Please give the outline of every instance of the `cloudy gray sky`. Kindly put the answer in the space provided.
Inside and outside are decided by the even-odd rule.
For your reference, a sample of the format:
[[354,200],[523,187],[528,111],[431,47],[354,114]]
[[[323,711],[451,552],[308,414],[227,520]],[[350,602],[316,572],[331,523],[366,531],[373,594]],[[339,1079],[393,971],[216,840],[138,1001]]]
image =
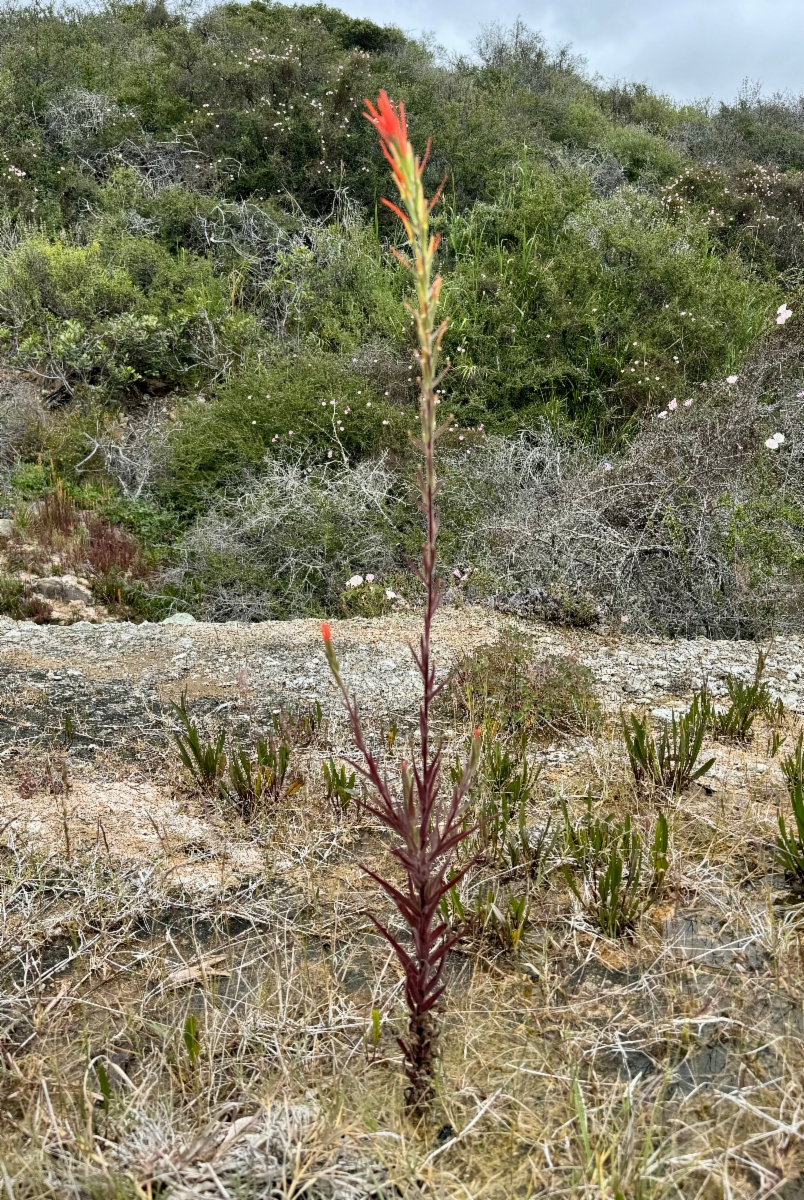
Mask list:
[[590,70],[606,77],[643,81],[679,100],[709,97],[715,100],[735,98],[744,79],[761,82],[766,93],[791,90],[796,94],[804,93],[804,0],[494,0],[407,0],[402,4],[389,0],[330,0],[353,15],[371,17],[381,23],[393,23],[413,33],[432,30],[438,41],[452,50],[467,50],[480,25],[496,19],[509,25],[519,16],[533,28],[542,30],[552,45],[571,42],[575,50],[586,56]]

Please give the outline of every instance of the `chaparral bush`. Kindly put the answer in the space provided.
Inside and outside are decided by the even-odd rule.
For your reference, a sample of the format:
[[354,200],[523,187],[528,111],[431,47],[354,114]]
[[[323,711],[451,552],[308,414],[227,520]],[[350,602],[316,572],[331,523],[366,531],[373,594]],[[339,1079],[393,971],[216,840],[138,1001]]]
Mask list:
[[[434,144],[422,178],[430,193],[445,184],[433,226],[439,233],[449,371],[439,385],[441,413],[454,415],[439,451],[450,456],[442,544],[460,577],[457,592],[582,625],[620,617],[655,629],[749,630],[789,612],[799,552],[796,471],[777,470],[785,455],[795,464],[794,419],[756,399],[757,426],[789,436],[776,461],[744,451],[721,471],[717,435],[701,455],[674,439],[677,421],[654,443],[659,414],[736,374],[770,335],[769,353],[796,340],[798,272],[804,259],[803,138],[800,102],[745,89],[733,105],[678,105],[641,84],[602,85],[568,49],[555,50],[522,23],[481,29],[471,53],[447,60],[425,41],[327,7],[251,3],[180,12],[144,2],[91,9],[9,6],[0,15],[0,358],[11,375],[0,377],[0,503],[9,515],[26,500],[15,484],[41,458],[66,487],[93,488],[107,506],[144,505],[157,556],[182,575],[191,558],[198,570],[193,603],[203,612],[342,612],[344,581],[355,573],[408,570],[422,530],[396,509],[381,519],[374,563],[349,528],[317,540],[305,586],[271,533],[252,562],[233,550],[225,570],[203,531],[256,502],[284,471],[307,471],[316,497],[380,461],[396,498],[414,486],[408,431],[416,422],[411,280],[392,253],[401,241],[398,217],[381,204],[383,169],[361,112],[363,97],[382,87],[405,102],[415,145]],[[626,542],[648,523],[627,566],[582,538],[543,556],[544,540],[562,542],[605,461],[632,473],[613,517],[607,504],[593,516]],[[569,527],[558,506],[525,544],[508,526],[533,529],[532,504],[573,491]],[[663,539],[654,539],[656,474],[670,460],[683,465],[660,505]],[[751,439],[723,400],[714,401],[712,420],[747,448]],[[261,562],[280,572],[266,584]]]

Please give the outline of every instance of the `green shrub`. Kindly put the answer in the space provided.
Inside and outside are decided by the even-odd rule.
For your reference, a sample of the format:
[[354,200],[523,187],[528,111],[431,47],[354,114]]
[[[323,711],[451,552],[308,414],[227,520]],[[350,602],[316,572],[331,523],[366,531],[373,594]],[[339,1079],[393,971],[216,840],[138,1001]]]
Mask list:
[[587,174],[523,160],[508,188],[494,204],[476,205],[469,216],[455,215],[447,225],[455,265],[445,279],[445,297],[451,321],[447,342],[455,367],[447,380],[451,403],[464,422],[520,423],[542,412],[552,421],[569,418],[588,429],[616,421],[642,407],[662,407],[696,380],[707,379],[736,363],[766,326],[779,298],[776,289],[750,277],[736,255],[714,255],[705,225],[689,221],[683,231],[663,213],[660,201],[625,188],[608,199],[593,195]]
[[662,184],[682,170],[684,165],[684,158],[675,146],[667,140],[637,125],[615,127],[608,130],[601,144],[615,156],[623,166],[627,180],[631,182]]
[[452,689],[456,702],[479,724],[488,717],[497,721],[503,730],[533,736],[583,732],[600,721],[600,708],[595,692],[595,680],[589,668],[569,657],[557,655],[538,656],[533,639],[511,627],[504,631],[499,641],[464,658],[453,680]]
[[85,246],[39,237],[24,239],[0,261],[0,340],[13,362],[42,371],[46,377],[103,386],[113,392],[153,376],[169,384],[193,381],[208,364],[211,341],[223,339],[231,356],[252,334],[248,319],[230,312],[206,260],[172,256],[163,248],[147,239],[119,236],[111,246],[96,240]]
[[257,467],[269,456],[302,454],[314,464],[353,462],[385,449],[405,452],[408,428],[415,422],[415,412],[392,405],[370,388],[365,379],[328,358],[287,357],[269,366],[259,367],[231,382],[205,404],[190,400],[172,437],[170,463],[159,490],[169,505],[182,512],[197,511],[215,488],[247,469]]

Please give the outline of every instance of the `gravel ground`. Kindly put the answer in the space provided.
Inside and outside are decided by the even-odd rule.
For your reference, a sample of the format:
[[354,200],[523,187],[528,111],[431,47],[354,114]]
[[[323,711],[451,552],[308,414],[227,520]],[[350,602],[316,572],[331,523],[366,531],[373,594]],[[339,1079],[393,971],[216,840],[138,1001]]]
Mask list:
[[[256,624],[88,624],[39,626],[5,620],[0,621],[0,826],[12,830],[15,841],[39,852],[100,847],[118,859],[146,863],[169,848],[175,881],[192,888],[217,888],[260,871],[263,852],[247,838],[236,838],[217,812],[185,786],[168,730],[177,726],[168,705],[187,690],[189,709],[211,736],[224,724],[231,745],[252,745],[255,731],[269,727],[272,710],[307,710],[318,700],[327,719],[326,753],[350,754],[339,694],[331,681],[322,648],[319,623],[313,620]],[[728,673],[752,677],[759,648],[754,643],[642,640],[505,620],[485,609],[448,607],[439,614],[434,638],[440,667],[446,671],[460,654],[496,639],[507,623],[533,635],[536,654],[570,654],[592,669],[603,707],[614,716],[623,707],[648,707],[659,716],[682,707],[705,678],[717,696]],[[382,747],[382,732],[395,722],[403,735],[414,724],[420,687],[409,649],[421,629],[416,613],[382,619],[333,622],[333,637],[345,678],[360,698],[368,737]],[[765,762],[763,738],[752,747],[713,747],[717,761],[704,782],[708,793],[784,786],[777,762]],[[804,648],[800,639],[786,639],[768,646],[767,679],[790,712],[804,714]],[[593,739],[575,736],[533,748],[547,783],[560,789],[573,773],[590,774],[599,755]],[[75,730],[68,749],[64,722],[68,714]],[[302,770],[320,776],[320,763],[311,761]]]
[[[125,752],[147,741],[168,699],[177,699],[183,690],[202,711],[247,710],[253,720],[265,719],[273,709],[306,707],[319,700],[327,717],[337,720],[342,709],[322,652],[319,623],[313,620],[252,624],[74,624],[70,626],[41,626],[4,620],[0,622],[0,747],[52,738],[62,729],[67,711],[74,717],[79,745]],[[604,707],[680,705],[707,678],[714,695],[723,691],[723,678],[730,673],[751,678],[759,649],[755,643],[615,637],[536,624],[513,623],[534,635],[538,654],[570,654],[592,668]],[[420,630],[416,614],[373,620],[357,619],[333,623],[333,637],[347,682],[358,693],[364,713],[382,723],[396,720],[403,729],[414,717],[420,690],[408,647]],[[439,663],[445,670],[460,654],[496,639],[506,620],[484,609],[451,607],[438,614],[435,639]],[[787,638],[769,644],[766,675],[772,690],[791,712],[804,712],[804,640]]]

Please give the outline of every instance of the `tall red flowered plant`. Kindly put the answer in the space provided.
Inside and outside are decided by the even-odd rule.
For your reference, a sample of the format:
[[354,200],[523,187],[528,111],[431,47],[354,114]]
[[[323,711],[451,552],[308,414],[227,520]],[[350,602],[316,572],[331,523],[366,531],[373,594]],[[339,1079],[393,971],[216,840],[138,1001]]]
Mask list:
[[355,765],[371,787],[367,810],[397,836],[393,853],[405,872],[402,887],[364,867],[393,901],[410,934],[407,945],[375,917],[371,918],[391,944],[403,968],[409,1020],[407,1035],[399,1039],[409,1083],[406,1099],[415,1107],[431,1099],[438,1027],[433,1010],[445,989],[443,974],[448,953],[457,940],[439,916],[439,902],[457,878],[449,872],[458,846],[470,833],[464,801],[479,757],[479,736],[475,738],[460,779],[448,795],[442,794],[442,746],[432,740],[431,708],[443,684],[437,683],[431,643],[432,622],[443,594],[437,572],[436,544],[437,536],[435,446],[438,435],[436,390],[441,378],[438,363],[446,323],[435,320],[442,277],[432,274],[440,237],[429,232],[429,217],[441,191],[427,201],[421,180],[427,157],[418,159],[408,138],[404,105],[394,106],[382,90],[375,105],[367,100],[365,115],[378,132],[381,147],[391,166],[402,206],[383,201],[401,219],[409,247],[409,255],[394,252],[413,274],[418,305],[408,307],[415,320],[418,345],[416,356],[420,371],[420,436],[415,443],[424,457],[417,479],[426,534],[418,576],[426,591],[423,631],[413,656],[424,683],[419,715],[419,746],[412,763],[402,762],[398,789],[393,787],[365,741],[355,696],[349,694],[341,677],[328,623],[321,627],[328,661],[342,695],[360,757]]

